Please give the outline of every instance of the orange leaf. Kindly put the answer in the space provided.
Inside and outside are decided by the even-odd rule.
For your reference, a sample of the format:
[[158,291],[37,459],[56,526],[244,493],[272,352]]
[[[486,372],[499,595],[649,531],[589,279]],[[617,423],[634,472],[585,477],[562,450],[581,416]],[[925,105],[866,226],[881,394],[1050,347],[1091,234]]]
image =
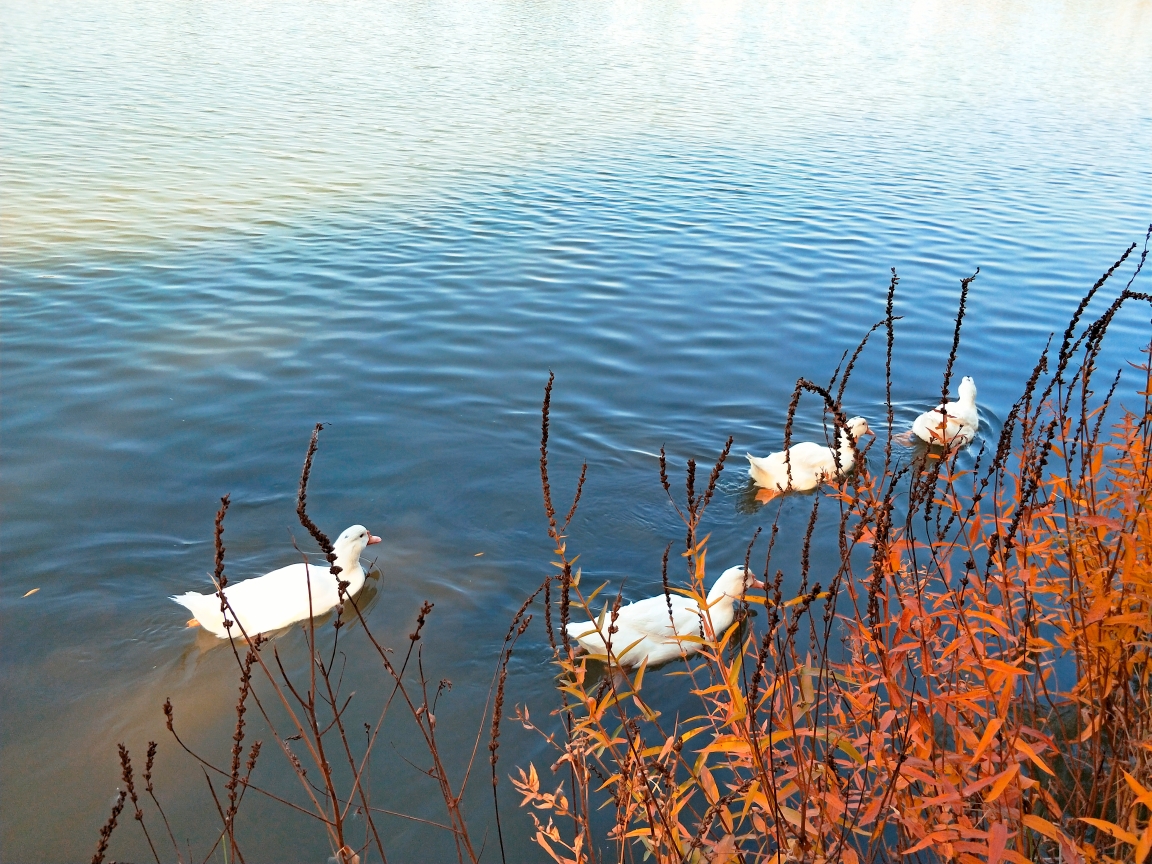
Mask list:
[[1130,774],[1126,771],[1124,771],[1125,778],[1128,785],[1137,795],[1136,803],[1141,803],[1152,808],[1152,792],[1146,789]]
[[969,764],[969,769],[973,766],[988,746],[996,732],[1001,728],[1003,721],[999,718],[994,718],[987,726],[984,732]]
[[1022,821],[1024,825],[1044,836],[1059,843],[1068,841],[1067,835],[1057,826],[1047,820],[1033,814],[1023,816]]
[[1007,828],[1003,823],[998,823],[991,826],[989,833],[988,843],[987,864],[998,864],[1002,857],[1006,847],[1007,835]]
[[1149,823],[1142,832],[1137,846],[1135,852],[1135,864],[1143,864],[1148,855],[1149,851],[1152,850],[1152,823]]
[[902,853],[904,856],[910,855],[938,842],[956,838],[956,831],[949,829],[935,831],[930,833],[913,846]]
[[985,799],[985,803],[990,803],[998,799],[1005,790],[1011,781],[1019,773],[1019,764],[1015,763],[1008,769],[1000,774]]
[[990,658],[985,658],[982,663],[990,668],[1003,673],[1011,675],[1024,675],[1028,674],[1026,670],[1008,664],[1002,661]]

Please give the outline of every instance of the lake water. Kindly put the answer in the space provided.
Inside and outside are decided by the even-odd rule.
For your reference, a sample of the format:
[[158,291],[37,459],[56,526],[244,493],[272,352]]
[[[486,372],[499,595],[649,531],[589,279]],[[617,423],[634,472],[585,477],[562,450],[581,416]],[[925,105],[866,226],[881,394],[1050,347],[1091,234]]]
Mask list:
[[[540,400],[549,369],[555,372],[552,467],[559,499],[588,460],[584,503],[569,535],[589,578],[625,580],[628,598],[653,592],[665,543],[683,535],[658,483],[655,452],[708,461],[731,434],[738,454],[779,449],[788,398],[798,375],[823,380],[881,313],[891,266],[900,272],[895,397],[906,420],[938,396],[960,279],[977,268],[957,369],[978,382],[985,436],[993,436],[1050,331],[1062,328],[1080,296],[1152,220],[1152,9],[1147,2],[738,2],[734,0],[282,2],[0,2],[2,155],[3,517],[2,791],[3,860],[62,861],[89,857],[118,786],[117,741],[141,757],[150,737],[161,743],[156,785],[179,837],[204,856],[217,823],[201,774],[164,731],[161,704],[171,696],[186,740],[222,763],[227,759],[237,684],[233,659],[183,627],[187,616],[167,595],[207,587],[217,498],[233,494],[226,535],[232,579],[291,563],[295,484],[312,424],[327,421],[313,477],[311,515],[332,534],[357,521],[383,536],[370,625],[387,643],[403,647],[421,599],[436,603],[424,647],[430,676],[455,682],[438,715],[452,759],[467,752],[509,616],[551,568],[537,475]],[[249,860],[322,861],[330,854],[323,833],[286,809],[251,799],[241,811],[240,838]],[[438,793],[400,757],[413,738],[399,713],[373,766],[376,804],[438,821]],[[750,505],[741,459],[732,459],[709,517],[714,562],[727,567],[775,511]],[[518,647],[507,698],[547,717],[551,674],[544,636],[534,627]],[[391,861],[443,860],[451,844],[432,828],[383,816]],[[858,365],[847,406],[879,423],[883,416],[883,353],[871,348]],[[1149,335],[1147,308],[1123,313],[1111,333],[1105,366],[1136,360]],[[385,686],[367,649],[350,636],[347,673],[368,720]],[[503,829],[511,860],[540,860],[506,780]],[[548,759],[539,745],[506,723],[502,770]],[[131,819],[122,820],[110,853],[121,860],[150,858]],[[283,758],[268,745],[256,779],[295,795]],[[491,813],[483,774],[467,800],[478,838]],[[819,406],[803,402],[798,434],[820,435]],[[810,500],[788,500],[783,524],[802,525]],[[279,642],[299,670],[302,640],[293,632]],[[674,711],[677,678],[651,685]]]

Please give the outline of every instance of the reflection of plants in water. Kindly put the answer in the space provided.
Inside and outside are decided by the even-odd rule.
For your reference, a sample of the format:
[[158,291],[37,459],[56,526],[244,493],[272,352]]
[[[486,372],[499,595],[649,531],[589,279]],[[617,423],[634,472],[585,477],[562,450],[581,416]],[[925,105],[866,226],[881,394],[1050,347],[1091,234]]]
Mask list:
[[[1141,364],[1135,406],[1113,412],[1110,438],[1104,425],[1120,376],[1100,398],[1092,391],[1095,367],[1107,328],[1122,304],[1152,300],[1127,286],[1102,315],[1081,329],[1080,321],[1091,298],[1131,252],[1131,248],[1082,299],[1055,354],[1045,351],[1005,421],[993,452],[979,446],[973,464],[955,451],[914,450],[902,463],[894,452],[891,385],[894,273],[885,316],[887,441],[874,473],[858,471],[812,502],[799,557],[800,590],[787,600],[773,552],[781,528],[778,508],[769,534],[763,570],[765,622],[675,638],[695,656],[679,670],[691,707],[668,718],[644,691],[646,666],[623,667],[624,645],[613,645],[620,599],[599,615],[584,587],[551,503],[546,454],[550,385],[544,401],[541,477],[555,557],[562,622],[549,634],[560,679],[556,722],[540,723],[519,707],[516,719],[555,746],[560,784],[543,782],[532,764],[513,781],[535,825],[535,840],[557,863],[652,859],[658,862],[956,860],[963,862],[1131,862],[1142,864],[1152,851],[1152,402],[1152,371]],[[707,539],[697,533],[726,449],[704,494],[694,492],[695,466],[689,461],[684,504],[675,507],[687,529],[684,551],[690,595],[703,607]],[[830,441],[845,422],[840,401],[859,350],[826,387],[800,380],[789,408],[785,447],[802,393],[817,395],[831,419]],[[819,511],[836,508],[839,567],[825,574],[811,573],[810,546]],[[606,643],[603,656],[577,655],[563,627],[572,615],[588,616]],[[942,390],[947,399],[969,281],[965,280]],[[663,461],[660,481],[672,497]]]

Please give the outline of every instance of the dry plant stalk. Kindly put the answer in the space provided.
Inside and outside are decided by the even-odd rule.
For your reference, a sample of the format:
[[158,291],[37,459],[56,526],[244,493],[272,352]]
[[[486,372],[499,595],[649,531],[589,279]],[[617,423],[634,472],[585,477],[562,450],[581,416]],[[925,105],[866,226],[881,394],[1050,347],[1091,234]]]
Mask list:
[[[533,764],[512,779],[535,826],[534,841],[558,864],[651,859],[657,862],[874,862],[879,860],[1094,864],[1144,864],[1152,848],[1152,380],[1148,361],[1136,366],[1135,403],[1109,412],[1119,377],[1099,399],[1091,383],[1106,329],[1124,303],[1152,301],[1128,285],[1101,316],[1079,328],[1090,299],[1132,252],[1131,247],[1091,290],[1071,320],[1051,370],[1046,349],[1006,421],[994,455],[979,451],[973,468],[961,469],[957,452],[925,454],[902,466],[892,450],[893,273],[886,314],[889,435],[882,470],[841,479],[827,497],[838,507],[839,567],[835,573],[809,574],[809,554],[820,498],[815,498],[799,561],[801,589],[786,601],[773,557],[780,510],[771,529],[763,577],[768,586],[763,624],[713,632],[705,614],[701,635],[679,637],[699,648],[692,662],[664,673],[680,676],[693,697],[694,716],[667,718],[643,696],[646,668],[623,669],[611,640],[618,602],[599,616],[592,605],[603,586],[586,594],[552,507],[546,453],[551,379],[545,397],[541,476],[559,580],[562,623],[576,607],[596,623],[608,646],[604,655],[581,657],[549,632],[559,673],[557,723],[538,723],[520,706],[515,718],[555,746],[558,785],[544,783]],[[697,534],[727,447],[703,496],[695,492],[695,464],[688,462],[685,504],[674,507],[687,528],[687,594],[704,609],[707,538]],[[799,381],[790,407],[784,447],[803,391],[819,395],[835,435],[844,422],[841,399],[859,348],[836,388]],[[963,281],[944,394],[956,354],[970,278]],[[671,498],[666,458],[660,453],[660,481]]]

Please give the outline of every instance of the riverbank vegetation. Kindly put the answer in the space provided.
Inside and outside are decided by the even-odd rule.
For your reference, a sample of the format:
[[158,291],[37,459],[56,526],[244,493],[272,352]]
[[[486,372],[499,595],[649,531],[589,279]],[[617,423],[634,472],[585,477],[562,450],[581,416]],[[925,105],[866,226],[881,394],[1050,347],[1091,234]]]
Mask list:
[[[442,793],[446,813],[427,830],[452,832],[460,862],[503,857],[507,833],[529,829],[542,859],[560,862],[870,862],[889,861],[1145,863],[1152,848],[1152,370],[1151,346],[1123,372],[1096,369],[1108,328],[1123,306],[1152,302],[1129,282],[1098,315],[1087,315],[1134,246],[1094,285],[1037,361],[995,440],[977,441],[967,454],[896,446],[891,374],[897,277],[892,275],[885,315],[826,383],[798,380],[789,408],[784,443],[800,410],[824,411],[831,442],[848,421],[842,405],[855,363],[865,349],[886,352],[886,424],[861,455],[864,468],[811,498],[808,530],[794,560],[779,553],[780,503],[763,510],[773,521],[748,541],[745,563],[768,584],[767,592],[747,596],[731,629],[681,637],[694,656],[657,670],[621,667],[615,625],[623,597],[584,579],[568,528],[579,506],[586,472],[558,512],[549,475],[551,378],[543,402],[540,471],[554,567],[511,622],[498,657],[486,715],[464,765],[444,765],[436,731],[436,703],[448,685],[425,673],[420,642],[433,607],[424,603],[403,651],[382,646],[350,596],[330,622],[308,624],[310,673],[303,681],[287,673],[274,641],[249,633],[231,641],[240,677],[233,747],[222,765],[194,753],[212,795],[222,857],[245,861],[235,828],[240,805],[251,794],[272,796],[326,832],[338,863],[388,858],[368,780],[372,748],[394,707],[416,724],[427,751],[427,773]],[[663,556],[663,592],[688,594],[704,609],[709,579],[707,517],[732,445],[729,439],[705,478],[689,460],[682,484],[662,453],[658,478],[684,525]],[[92,859],[101,862],[127,801],[158,861],[185,858],[164,816],[150,776],[156,745],[149,743],[142,779],[156,816],[145,816],[127,749],[120,749],[124,786]],[[551,714],[530,713],[507,675],[512,652],[534,621],[546,637],[557,679]],[[375,651],[384,676],[377,722],[359,731],[345,727],[340,650]],[[478,842],[460,803],[474,768],[494,790],[510,779],[529,818],[495,810],[495,842]],[[246,717],[253,708],[300,783],[296,801],[252,781],[262,744],[248,744]],[[513,722],[539,734],[555,753],[547,766],[500,754],[501,728]],[[811,563],[813,536],[834,512],[838,568],[818,571]],[[594,620],[607,645],[603,655],[580,655],[564,630],[571,620]],[[656,675],[678,677],[693,707],[670,709],[644,687]],[[333,561],[331,545],[306,514],[307,483],[320,427],[308,448],[298,496],[299,519]],[[965,279],[941,392],[949,395],[970,280]],[[216,581],[224,589],[224,498],[216,520]],[[178,706],[167,705],[167,727],[180,747]],[[362,816],[352,837],[349,814]]]

